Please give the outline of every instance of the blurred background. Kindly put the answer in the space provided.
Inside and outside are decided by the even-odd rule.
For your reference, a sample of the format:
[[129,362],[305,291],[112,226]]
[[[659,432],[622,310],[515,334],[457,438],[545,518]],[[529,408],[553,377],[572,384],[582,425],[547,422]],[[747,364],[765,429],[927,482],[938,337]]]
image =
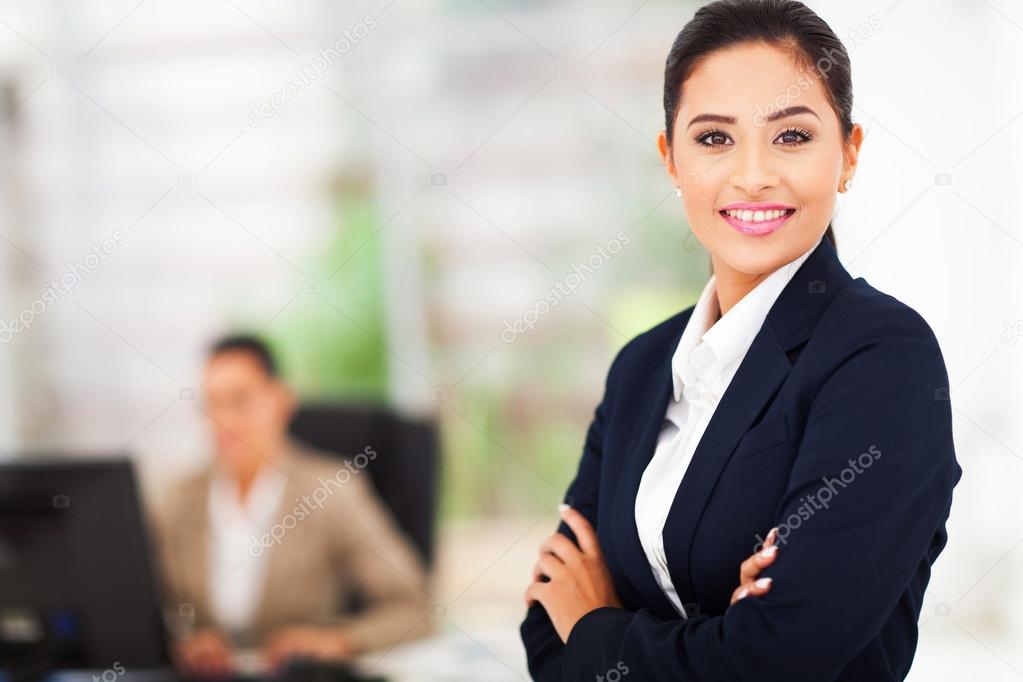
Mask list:
[[[192,0],[0,1],[0,458],[60,453],[128,455],[136,461],[149,499],[158,500],[166,482],[201,466],[211,449],[197,400],[207,344],[225,331],[254,330],[269,340],[304,401],[365,401],[439,423],[442,456],[434,615],[464,674],[475,665],[488,680],[527,678],[517,627],[537,545],[556,526],[556,505],[574,471],[611,357],[628,339],[694,302],[709,274],[706,253],[691,233],[657,156],[664,60],[673,39],[700,3],[677,0],[382,0],[371,2]],[[1023,370],[1023,232],[1012,198],[1023,180],[1022,5],[1008,0],[867,0],[858,3],[808,2],[842,37],[852,57],[857,120],[867,131],[854,189],[839,200],[835,224],[839,255],[850,272],[918,309],[936,331],[948,365],[958,454],[964,473],[921,617],[920,644],[911,679],[1023,679],[1023,423],[1018,418]],[[415,657],[401,647],[383,657],[379,667],[399,673]],[[430,668],[442,679],[461,679],[439,659]]]

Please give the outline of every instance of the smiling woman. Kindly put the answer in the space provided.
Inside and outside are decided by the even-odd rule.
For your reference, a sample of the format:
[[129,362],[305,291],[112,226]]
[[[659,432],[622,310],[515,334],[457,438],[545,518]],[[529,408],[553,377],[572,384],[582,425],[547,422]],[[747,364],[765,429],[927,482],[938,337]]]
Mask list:
[[[713,272],[697,303],[631,340],[612,363],[556,533],[543,542],[526,598],[530,610],[520,628],[532,676],[541,681],[593,679],[624,666],[635,679],[695,682],[752,680],[880,682],[905,679],[915,652],[919,610],[933,563],[944,547],[953,489],[962,475],[952,438],[947,372],[939,344],[928,324],[914,309],[847,272],[837,257],[831,223],[837,193],[849,190],[864,133],[852,120],[851,70],[847,53],[828,24],[795,0],[720,0],[701,8],[678,36],[666,61],[664,101],[667,125],[658,138],[659,151],[693,232],[710,254]],[[869,452],[870,474],[856,458]]]
[[[666,129],[658,137],[659,150],[673,183],[679,188],[693,232],[711,253],[712,271],[719,274],[719,286],[741,281],[738,289],[725,289],[721,308],[725,311],[769,273],[798,256],[819,240],[822,230],[834,247],[835,241],[830,221],[837,192],[847,191],[854,173],[863,136],[862,128],[851,120],[852,101],[851,70],[841,42],[829,32],[795,34],[788,32],[798,24],[758,24],[755,8],[742,21],[730,23],[728,31],[718,31],[707,22],[696,22],[680,34],[669,56],[665,76]],[[789,9],[793,22],[800,18]]]

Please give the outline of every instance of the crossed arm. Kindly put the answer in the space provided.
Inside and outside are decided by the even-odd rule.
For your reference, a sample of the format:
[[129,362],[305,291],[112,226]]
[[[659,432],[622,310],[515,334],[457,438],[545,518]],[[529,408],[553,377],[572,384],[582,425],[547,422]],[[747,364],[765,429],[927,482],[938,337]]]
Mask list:
[[[864,341],[827,379],[812,402],[803,437],[779,511],[779,523],[792,516],[828,479],[841,478],[863,451],[874,453],[871,468],[835,495],[826,509],[794,531],[763,573],[774,581],[770,594],[734,603],[721,615],[661,620],[645,609],[626,611],[600,587],[601,568],[593,558],[580,562],[584,570],[567,571],[552,567],[551,581],[530,586],[533,603],[521,628],[531,674],[541,682],[593,679],[625,664],[636,679],[693,682],[753,680],[819,681],[835,679],[847,662],[880,632],[921,564],[934,559],[927,554],[949,511],[952,490],[961,473],[953,453],[949,402],[936,399],[935,390],[948,385],[944,365],[928,339],[919,334]],[[578,474],[568,492],[582,517],[595,525],[606,394],[590,426]],[[579,538],[582,555],[600,551]],[[575,529],[563,523],[558,532],[566,536]]]

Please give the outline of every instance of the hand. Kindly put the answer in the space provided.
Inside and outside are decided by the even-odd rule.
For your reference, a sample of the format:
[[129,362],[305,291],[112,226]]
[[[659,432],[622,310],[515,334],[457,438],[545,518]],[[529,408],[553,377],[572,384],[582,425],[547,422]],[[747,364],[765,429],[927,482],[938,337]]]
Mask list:
[[175,665],[183,676],[202,677],[225,677],[233,673],[233,651],[225,636],[215,629],[207,628],[199,631],[172,644],[171,649]]
[[764,543],[764,547],[758,552],[752,555],[740,565],[740,584],[732,594],[730,605],[748,596],[760,596],[767,593],[771,589],[772,579],[768,578],[756,579],[761,570],[773,562],[778,552],[779,548],[775,543],[777,539],[778,529],[772,528]]
[[[595,531],[585,517],[578,511],[566,505],[561,510],[562,518],[574,533],[579,543],[578,547],[565,535],[556,533],[545,540],[540,547],[540,557],[534,568],[533,580],[525,594],[527,606],[537,602],[542,604],[562,641],[566,642],[573,627],[584,615],[597,608],[607,606],[622,608],[603,558]],[[541,576],[548,576],[550,582],[541,582]]]
[[263,645],[262,652],[264,659],[269,666],[276,668],[293,658],[308,658],[327,661],[340,661],[348,659],[355,653],[353,644],[349,638],[337,628],[309,626],[290,626],[278,629],[269,635]]

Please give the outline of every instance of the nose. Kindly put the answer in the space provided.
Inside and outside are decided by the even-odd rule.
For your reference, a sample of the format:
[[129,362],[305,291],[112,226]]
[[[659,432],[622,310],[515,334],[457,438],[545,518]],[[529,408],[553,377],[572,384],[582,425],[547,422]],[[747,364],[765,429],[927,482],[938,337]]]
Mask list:
[[731,184],[749,196],[756,196],[778,184],[778,176],[770,166],[770,160],[768,154],[756,143],[745,144],[745,149],[741,149],[733,157],[735,165],[730,180]]

